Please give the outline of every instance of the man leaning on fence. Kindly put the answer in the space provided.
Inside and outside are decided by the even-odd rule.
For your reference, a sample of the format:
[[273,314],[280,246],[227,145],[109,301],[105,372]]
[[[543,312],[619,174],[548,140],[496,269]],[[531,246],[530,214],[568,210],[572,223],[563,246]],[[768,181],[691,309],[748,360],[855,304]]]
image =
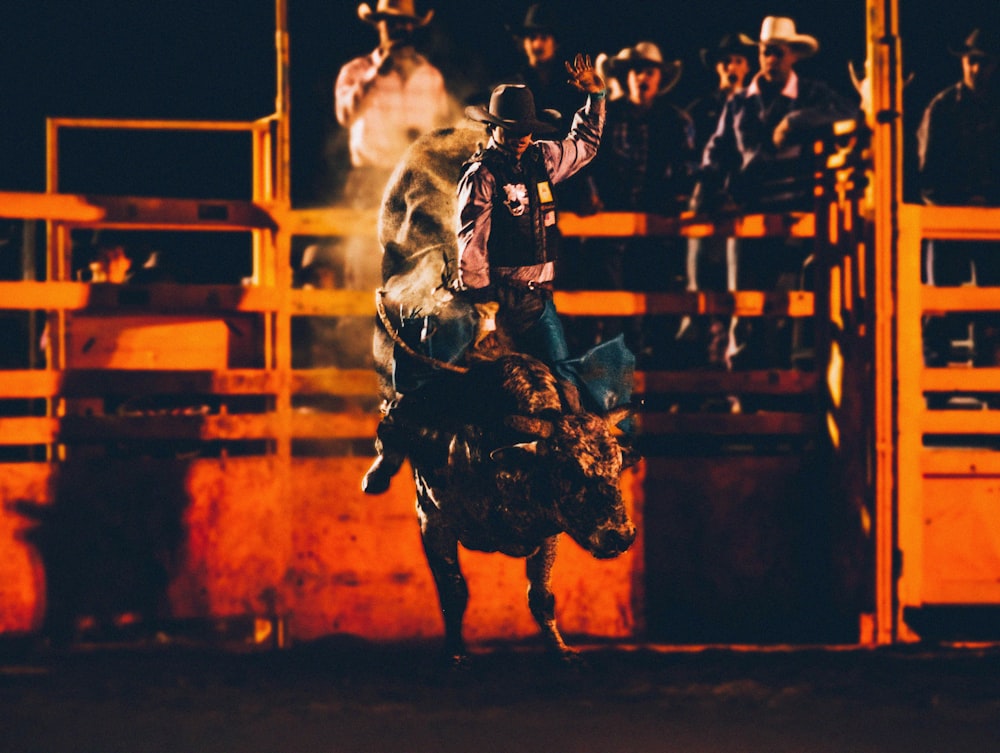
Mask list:
[[[960,46],[950,50],[962,63],[962,79],[935,96],[926,108],[918,133],[918,149],[921,197],[926,204],[960,206],[1000,206],[1000,77],[997,73],[1000,45],[995,31],[980,27],[972,31]],[[967,284],[992,287],[1000,285],[1000,247],[996,242],[931,240],[927,242],[926,277],[930,285],[953,286]],[[943,366],[958,356],[964,361],[970,355],[975,365],[996,365],[1000,349],[1000,318],[994,311],[972,317],[972,353],[953,353],[955,341],[969,341],[969,319],[930,317],[924,326],[924,352],[928,365]]]
[[[795,63],[818,52],[819,44],[814,36],[798,33],[794,19],[769,15],[762,23],[759,41],[749,40],[758,47],[760,69],[745,89],[732,95],[726,103],[716,129],[705,147],[690,208],[697,212],[715,212],[725,208],[745,212],[811,211],[813,207],[811,143],[837,120],[857,118],[857,107],[822,83],[797,76]],[[810,249],[803,243],[781,238],[731,239],[726,253],[731,290],[786,290],[802,288],[803,270]],[[774,317],[765,322],[734,316],[725,359],[730,369],[788,368],[793,360],[791,328],[786,318]]]

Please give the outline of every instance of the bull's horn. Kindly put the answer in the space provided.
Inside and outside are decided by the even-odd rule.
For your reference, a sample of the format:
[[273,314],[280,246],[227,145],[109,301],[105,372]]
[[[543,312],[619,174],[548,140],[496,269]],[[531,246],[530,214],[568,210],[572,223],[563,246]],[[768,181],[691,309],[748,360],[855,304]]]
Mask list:
[[848,68],[852,84],[856,91],[860,94],[862,90],[862,85],[863,77],[859,76],[856,70],[855,65],[853,60],[848,61]]
[[493,460],[498,462],[503,460],[505,456],[514,453],[525,453],[531,455],[537,455],[539,452],[539,446],[537,441],[527,443],[520,443],[498,448],[492,451],[489,456]]
[[548,438],[553,433],[553,426],[551,422],[547,420],[531,416],[513,414],[505,417],[504,422],[505,425],[517,431],[542,438]]
[[632,409],[627,406],[622,406],[611,411],[605,415],[605,420],[611,428],[615,427],[627,418],[632,413]]

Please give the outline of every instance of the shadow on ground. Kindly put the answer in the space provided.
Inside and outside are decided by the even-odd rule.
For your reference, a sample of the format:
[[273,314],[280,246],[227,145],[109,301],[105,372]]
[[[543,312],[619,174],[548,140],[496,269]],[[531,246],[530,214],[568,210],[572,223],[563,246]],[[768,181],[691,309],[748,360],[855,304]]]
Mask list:
[[339,753],[560,753],[615,753],[627,751],[899,753],[994,753],[1000,749],[1000,647],[909,646],[878,649],[671,649],[653,646],[597,646],[582,650],[585,667],[569,668],[551,663],[532,646],[483,649],[475,655],[471,669],[460,673],[443,669],[435,646],[377,646],[351,640],[300,645],[283,651],[234,652],[217,647],[168,645],[89,646],[58,652],[12,645],[0,649],[0,750],[4,753],[214,751],[329,751]]

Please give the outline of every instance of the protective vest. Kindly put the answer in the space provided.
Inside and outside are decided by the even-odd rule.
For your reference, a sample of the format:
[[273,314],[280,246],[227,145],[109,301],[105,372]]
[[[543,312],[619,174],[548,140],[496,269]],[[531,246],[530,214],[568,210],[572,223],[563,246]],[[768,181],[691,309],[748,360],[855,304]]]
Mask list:
[[489,169],[495,180],[490,236],[487,245],[491,267],[507,267],[528,266],[556,260],[558,253],[559,234],[557,224],[556,201],[541,149],[531,144],[518,162],[497,149],[488,149],[477,153],[469,162],[480,161]]

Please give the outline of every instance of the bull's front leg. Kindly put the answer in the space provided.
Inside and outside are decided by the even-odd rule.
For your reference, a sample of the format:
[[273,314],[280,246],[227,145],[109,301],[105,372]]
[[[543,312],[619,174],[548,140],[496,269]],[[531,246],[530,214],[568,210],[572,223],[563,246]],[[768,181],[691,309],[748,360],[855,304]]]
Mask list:
[[468,663],[467,649],[461,632],[468,599],[468,587],[460,569],[458,554],[458,540],[456,535],[440,518],[435,508],[430,515],[421,510],[420,520],[423,548],[435,582],[444,623],[446,655],[453,666],[461,667]]
[[547,649],[567,659],[575,658],[576,652],[566,645],[558,628],[555,617],[555,598],[550,585],[552,568],[555,560],[558,540],[557,535],[546,539],[537,552],[526,558],[526,572],[529,583],[528,590],[528,604],[531,612],[541,631],[542,637]]

